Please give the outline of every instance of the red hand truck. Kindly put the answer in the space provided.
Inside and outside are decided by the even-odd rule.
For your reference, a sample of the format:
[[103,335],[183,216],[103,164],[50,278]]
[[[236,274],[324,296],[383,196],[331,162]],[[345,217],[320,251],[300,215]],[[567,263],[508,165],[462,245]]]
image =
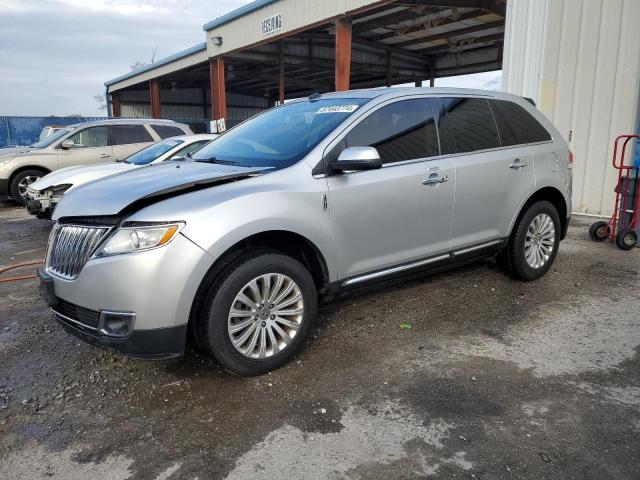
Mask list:
[[[638,242],[638,228],[640,204],[640,178],[639,173],[640,165],[625,165],[625,158],[628,146],[633,139],[640,140],[640,135],[622,135],[617,137],[614,144],[613,161],[614,168],[618,170],[618,181],[616,189],[615,207],[611,218],[607,221],[599,221],[592,224],[589,230],[589,236],[593,241],[600,242],[608,239],[613,242],[622,250],[630,250],[635,247]],[[640,148],[640,142],[637,147]]]

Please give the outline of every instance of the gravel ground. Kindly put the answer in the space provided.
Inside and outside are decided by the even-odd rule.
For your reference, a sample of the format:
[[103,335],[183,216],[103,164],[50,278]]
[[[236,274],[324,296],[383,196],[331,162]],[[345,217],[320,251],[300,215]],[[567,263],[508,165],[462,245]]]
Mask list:
[[[0,479],[46,478],[63,479],[406,479],[431,478],[636,479],[640,468],[640,252],[623,252],[609,244],[592,244],[585,235],[590,220],[575,218],[550,274],[535,283],[514,282],[489,262],[363,294],[323,307],[313,338],[296,361],[272,374],[246,380],[229,375],[213,362],[192,352],[182,361],[151,363],[127,359],[79,342],[61,329],[39,299],[36,280],[0,284]],[[0,267],[43,257],[50,223],[30,218],[10,202],[0,202]]]

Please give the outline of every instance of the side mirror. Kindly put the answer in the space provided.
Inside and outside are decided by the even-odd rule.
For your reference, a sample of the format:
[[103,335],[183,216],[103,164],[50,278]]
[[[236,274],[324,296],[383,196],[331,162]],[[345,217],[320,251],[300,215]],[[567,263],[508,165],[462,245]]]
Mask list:
[[349,147],[342,151],[337,160],[330,162],[329,167],[333,172],[356,171],[360,171],[378,169],[382,167],[382,163],[377,149],[369,146],[363,147]]
[[65,150],[73,148],[75,145],[75,143],[70,139],[66,139],[60,143],[60,147]]

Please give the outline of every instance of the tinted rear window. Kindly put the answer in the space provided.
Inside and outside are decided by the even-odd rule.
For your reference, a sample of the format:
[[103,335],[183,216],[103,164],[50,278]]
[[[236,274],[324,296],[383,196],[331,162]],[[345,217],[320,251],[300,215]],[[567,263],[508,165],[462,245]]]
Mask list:
[[175,136],[184,135],[185,133],[179,128],[174,126],[158,125],[152,125],[153,130],[163,139]]
[[145,129],[143,125],[115,125],[110,127],[111,131],[112,143],[114,145],[120,145],[148,142],[152,142],[154,141],[149,132]]
[[551,140],[551,136],[545,128],[529,113],[525,109],[513,102],[501,100],[491,100],[491,104],[500,133],[503,146],[532,143]]
[[469,152],[499,147],[500,143],[498,133],[488,101],[480,98],[444,98],[435,100],[439,108],[439,125],[442,154],[452,154]]

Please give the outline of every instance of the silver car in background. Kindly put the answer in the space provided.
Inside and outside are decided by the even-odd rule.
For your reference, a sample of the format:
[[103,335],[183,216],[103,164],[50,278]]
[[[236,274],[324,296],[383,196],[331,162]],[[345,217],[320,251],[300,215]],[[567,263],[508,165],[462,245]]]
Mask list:
[[108,163],[102,163],[69,167],[58,170],[49,174],[29,185],[26,191],[25,197],[27,212],[40,218],[49,218],[54,208],[66,192],[88,182],[116,174],[127,172],[143,166],[170,160],[181,159],[191,154],[217,137],[217,134],[194,134],[171,137],[151,145],[122,160]]
[[313,328],[318,304],[344,292],[392,278],[439,270],[493,256],[518,280],[537,280],[549,270],[567,230],[571,209],[571,160],[567,143],[545,117],[526,99],[502,93],[459,89],[392,88],[310,96],[267,111],[235,127],[195,154],[195,162],[167,162],[83,185],[65,195],[54,212],[55,225],[50,238],[45,267],[39,270],[42,294],[65,329],[84,340],[142,358],[168,358],[182,355],[188,338],[230,370],[241,375],[260,374],[282,365],[300,350]]

